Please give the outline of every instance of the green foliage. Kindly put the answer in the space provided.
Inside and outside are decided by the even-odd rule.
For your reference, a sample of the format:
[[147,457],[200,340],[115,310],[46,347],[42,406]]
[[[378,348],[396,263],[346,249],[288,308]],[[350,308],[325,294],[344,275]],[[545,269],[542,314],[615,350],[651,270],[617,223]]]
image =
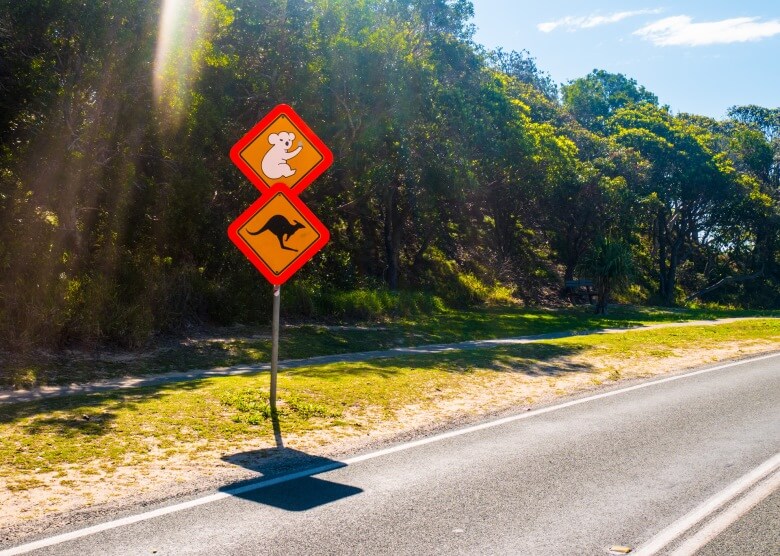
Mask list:
[[447,310],[444,300],[439,296],[426,292],[410,290],[399,290],[393,291],[381,284],[377,284],[373,287],[359,287],[348,290],[341,290],[330,287],[323,287],[309,282],[293,280],[289,285],[283,286],[282,307],[286,315],[303,316],[324,320],[377,321],[395,317],[410,317],[424,315],[432,315]]
[[585,255],[581,264],[581,272],[593,279],[598,295],[597,312],[604,315],[610,297],[613,293],[628,285],[630,279],[632,275],[634,266],[629,245],[622,241],[605,238],[596,242]]
[[445,310],[444,304],[440,298],[435,295],[412,291],[392,291],[381,287],[374,289],[359,289],[346,292],[330,291],[323,295],[321,302],[322,314],[339,318],[366,320],[378,320],[388,316],[409,316],[428,315]]
[[617,110],[637,103],[647,103],[656,107],[658,103],[657,97],[635,81],[621,74],[612,74],[603,70],[595,70],[586,77],[574,80],[562,87],[563,105],[572,113],[583,126],[594,131],[604,131],[607,119]]
[[458,275],[458,283],[462,288],[465,295],[460,295],[460,300],[467,302],[462,304],[467,306],[479,303],[487,303],[491,304],[510,303],[514,301],[511,288],[497,284],[491,286],[485,283],[472,273],[463,273]]
[[225,153],[265,113],[280,101],[291,104],[336,154],[335,166],[304,193],[305,201],[332,231],[332,242],[287,286],[285,302],[290,315],[320,319],[376,318],[440,311],[443,307],[508,301],[510,295],[530,304],[546,300],[600,237],[622,238],[637,255],[637,300],[655,293],[667,303],[727,276],[761,276],[709,294],[710,300],[773,306],[780,298],[780,152],[776,108],[734,107],[725,122],[659,109],[657,98],[629,77],[597,70],[558,89],[527,52],[488,53],[471,42],[471,3],[466,0],[284,2],[245,0],[200,0],[167,4],[180,10],[163,15],[160,3],[123,0],[100,2],[0,1],[0,244],[0,346],[14,351],[39,346],[101,345],[142,346],[159,334],[202,323],[266,323],[270,312],[269,288],[225,237],[226,226],[257,197],[257,191],[231,166]]

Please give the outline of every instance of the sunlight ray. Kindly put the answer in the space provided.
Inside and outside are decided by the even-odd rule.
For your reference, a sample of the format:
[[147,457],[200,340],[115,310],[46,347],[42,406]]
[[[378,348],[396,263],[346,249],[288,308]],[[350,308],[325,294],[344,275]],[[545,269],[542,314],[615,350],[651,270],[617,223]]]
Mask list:
[[154,95],[156,108],[163,126],[167,128],[175,128],[180,124],[187,108],[191,90],[199,75],[204,58],[203,53],[211,21],[206,3],[200,0],[192,2],[184,0],[163,0],[153,70]]

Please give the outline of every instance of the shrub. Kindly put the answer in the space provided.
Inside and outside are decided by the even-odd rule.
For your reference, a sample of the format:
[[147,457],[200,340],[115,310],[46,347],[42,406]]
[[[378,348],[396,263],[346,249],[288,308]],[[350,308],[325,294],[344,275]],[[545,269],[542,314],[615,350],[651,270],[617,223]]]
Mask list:
[[630,247],[623,241],[606,238],[599,241],[586,253],[580,268],[586,274],[592,277],[598,293],[597,313],[604,314],[610,295],[614,292],[626,286],[633,271],[633,264]]

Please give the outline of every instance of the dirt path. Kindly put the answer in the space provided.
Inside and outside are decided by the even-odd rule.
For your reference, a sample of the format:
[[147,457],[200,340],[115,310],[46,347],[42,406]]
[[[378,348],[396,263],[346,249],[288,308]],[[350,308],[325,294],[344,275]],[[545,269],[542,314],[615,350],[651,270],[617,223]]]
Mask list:
[[[431,354],[462,350],[472,350],[511,345],[517,345],[580,335],[621,333],[632,330],[648,330],[661,328],[715,325],[736,322],[750,318],[731,318],[725,319],[676,323],[664,323],[632,327],[582,331],[578,332],[567,331],[499,339],[476,340],[453,343],[394,348],[390,349],[313,357],[304,359],[282,361],[278,364],[280,369],[287,369],[341,362],[357,362],[389,358],[405,355],[422,354]],[[264,372],[270,370],[270,364],[247,364],[207,369],[196,369],[180,372],[174,372],[155,375],[98,381],[90,383],[59,386],[46,386],[28,390],[0,390],[0,404],[22,402],[79,394],[86,394],[98,392],[158,385],[224,376],[230,376]]]

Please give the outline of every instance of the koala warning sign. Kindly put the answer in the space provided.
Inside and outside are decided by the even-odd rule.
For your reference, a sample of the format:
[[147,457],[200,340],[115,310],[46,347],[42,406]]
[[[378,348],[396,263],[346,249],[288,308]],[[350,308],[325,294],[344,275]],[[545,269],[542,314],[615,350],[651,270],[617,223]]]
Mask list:
[[299,269],[329,241],[329,232],[304,203],[281,182],[272,187],[232,223],[228,229],[228,236],[262,274],[274,285],[281,285]]
[[290,106],[282,104],[276,107],[241,138],[231,149],[230,157],[233,162],[256,187],[262,191],[279,183],[296,192],[302,191],[326,170],[333,163],[333,154]]

